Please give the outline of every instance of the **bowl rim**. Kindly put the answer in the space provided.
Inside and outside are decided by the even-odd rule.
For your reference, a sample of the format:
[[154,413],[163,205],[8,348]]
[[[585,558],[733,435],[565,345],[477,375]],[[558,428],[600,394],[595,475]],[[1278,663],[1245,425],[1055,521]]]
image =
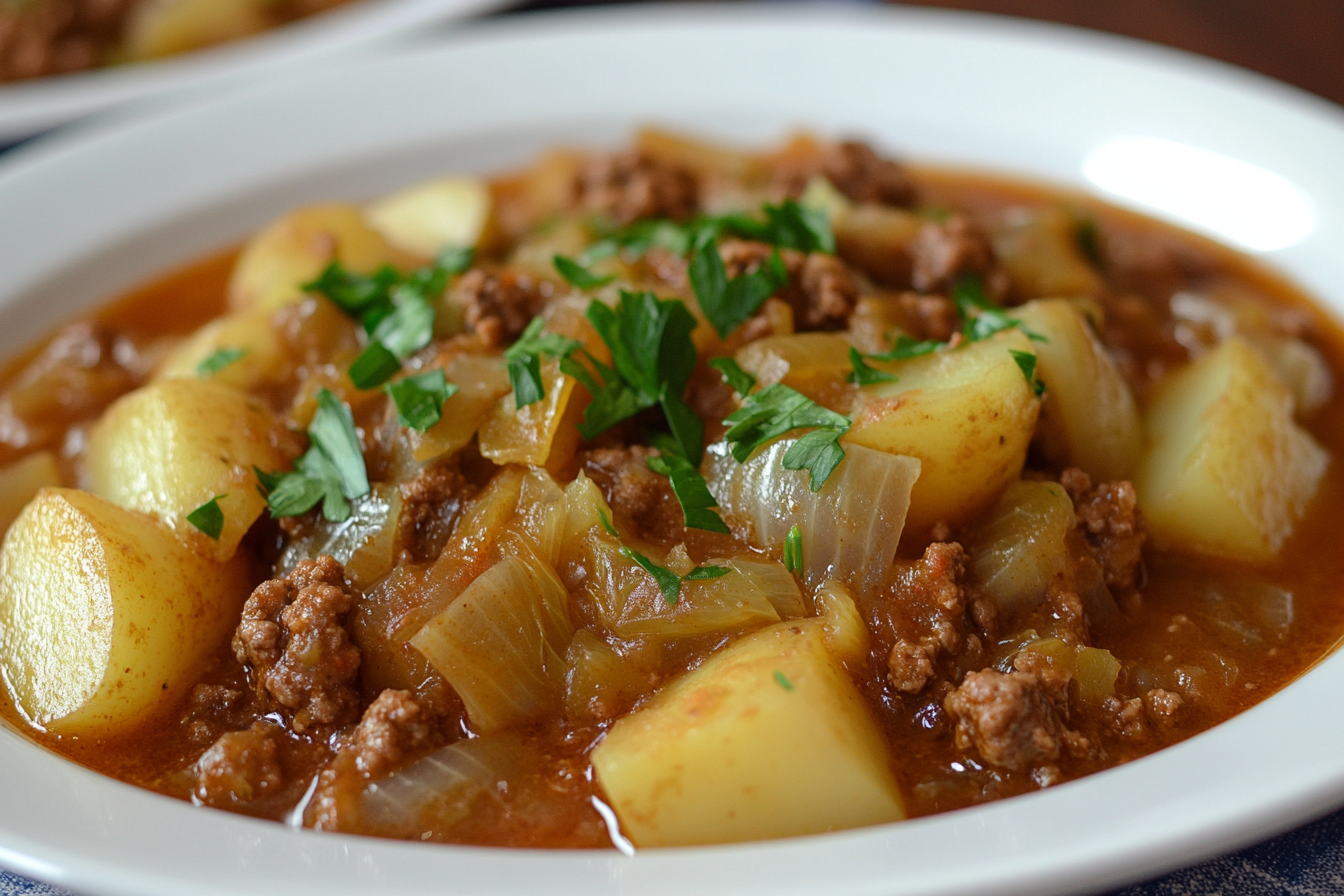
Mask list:
[[[372,108],[368,91],[412,77],[462,75],[483,61],[596,54],[632,63],[669,58],[676,48],[694,45],[700,54],[753,40],[752,59],[779,79],[790,75],[764,58],[765,49],[807,50],[796,78],[856,58],[876,72],[881,50],[901,49],[893,73],[915,79],[906,68],[934,49],[975,50],[981,63],[1015,61],[1026,69],[998,72],[1006,88],[1052,89],[1054,66],[1071,65],[1075,80],[1097,91],[1200,102],[1202,125],[1177,108],[1144,119],[1144,126],[1282,170],[1317,200],[1321,223],[1304,244],[1262,256],[1314,289],[1337,314],[1344,305],[1344,264],[1332,250],[1344,225],[1344,175],[1318,168],[1344,149],[1344,127],[1337,108],[1275,82],[1172,51],[1071,29],[903,8],[699,7],[568,11],[474,24],[436,46],[372,61],[331,66],[153,115],[79,127],[22,148],[0,162],[0,219],[16,235],[0,243],[0,347],[7,352],[85,303],[247,228],[269,204],[289,204],[284,179],[308,177],[301,191],[341,182],[344,173],[410,146],[466,146],[464,133],[489,136],[473,158],[485,159],[502,135],[601,133],[634,125],[638,86],[671,103],[673,123],[700,122],[702,129],[780,127],[794,121],[777,107],[745,125],[736,111],[773,96],[768,84],[735,87],[734,101],[707,113],[693,92],[723,81],[733,61],[706,56],[688,84],[615,84],[604,99],[519,96],[508,109],[490,108],[470,97],[428,101],[457,114],[460,133],[438,124],[405,125],[399,134],[354,134],[333,148],[330,133],[290,134],[263,159],[231,157],[227,128],[301,113],[300,97],[339,94],[379,125],[396,121],[396,110]],[[1045,893],[1097,889],[1149,875],[1263,838],[1344,801],[1344,758],[1318,748],[1344,737],[1344,719],[1306,711],[1329,703],[1344,682],[1344,655],[1335,654],[1283,691],[1229,721],[1165,751],[1048,791],[895,825],[769,843],[642,852],[632,859],[602,852],[558,853],[422,846],[311,832],[205,811],[109,780],[54,757],[8,730],[0,731],[0,785],[8,788],[7,811],[0,808],[0,865],[90,893],[357,892],[529,892],[546,880],[548,892],[849,893]],[[984,108],[983,127],[1003,142],[982,146],[914,100],[905,100],[916,130],[907,141],[916,156],[955,146],[956,161],[1008,169],[1078,187],[1074,150],[1033,162],[1041,143],[1012,144],[1013,122]],[[863,121],[877,100],[863,112],[796,79],[787,109],[825,110],[819,127]],[[556,71],[548,91],[601,83],[601,74]],[[1010,110],[1031,123],[1050,110],[1023,92]],[[1112,131],[1060,126],[1069,140],[1084,142]],[[146,854],[145,830],[172,846]],[[577,102],[589,117],[561,121]],[[502,75],[495,97],[518,86]],[[188,157],[201,169],[172,169]]]

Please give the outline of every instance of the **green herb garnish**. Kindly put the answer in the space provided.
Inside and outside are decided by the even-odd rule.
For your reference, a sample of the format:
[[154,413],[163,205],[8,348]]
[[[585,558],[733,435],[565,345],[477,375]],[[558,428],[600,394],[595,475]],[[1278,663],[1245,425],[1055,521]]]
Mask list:
[[603,276],[594,274],[586,268],[583,264],[562,255],[556,254],[553,258],[553,265],[567,282],[579,289],[593,289],[606,285],[615,279],[614,275]]
[[556,334],[542,333],[545,323],[542,318],[536,317],[529,324],[521,336],[504,353],[515,402],[515,408],[520,409],[541,400],[545,394],[541,377],[540,358],[543,354],[563,360],[582,346],[578,341]]
[[773,673],[774,681],[787,691],[794,691],[794,686],[782,671],[777,670]]
[[201,377],[216,373],[234,363],[248,354],[250,350],[233,347],[223,347],[214,351],[197,365],[197,372]]
[[387,384],[383,388],[395,403],[400,424],[423,433],[441,420],[443,403],[460,389],[456,384],[448,383],[442,369],[436,369],[425,373],[404,378],[396,382]]
[[665,451],[659,455],[649,457],[646,462],[649,469],[656,473],[668,477],[674,493],[682,508],[685,527],[726,534],[730,534],[730,530],[719,514],[712,509],[719,506],[709,490],[705,479],[693,465],[681,455],[669,451]]
[[757,382],[755,377],[743,370],[736,360],[730,357],[711,358],[707,363],[709,367],[720,372],[724,382],[732,388],[741,397],[745,398],[755,386]]
[[796,574],[800,573],[803,568],[802,553],[802,534],[798,524],[794,524],[787,535],[785,541],[783,556],[784,565],[789,572]]
[[880,383],[897,381],[898,377],[888,372],[873,367],[864,361],[864,356],[857,348],[851,347],[849,353],[852,369],[851,373],[847,375],[846,381],[862,386]]
[[224,521],[223,510],[218,506],[218,501],[224,495],[216,495],[209,501],[203,504],[191,512],[186,518],[189,523],[213,540],[218,540],[222,532]]
[[812,491],[819,491],[835,468],[844,459],[844,452],[838,443],[839,439],[850,427],[850,419],[823,407],[797,391],[781,384],[774,384],[745,397],[743,406],[722,421],[730,427],[725,436],[734,458],[743,464],[759,446],[796,429],[813,428],[786,451],[781,461],[786,469],[806,469],[810,471],[809,486]]
[[[726,566],[697,566],[684,576],[680,576],[668,568],[654,563],[646,556],[621,543],[620,553],[644,569],[654,580],[669,605],[674,605],[679,601],[681,584],[685,581],[712,580],[726,575],[732,570]],[[598,510],[599,517],[607,533],[619,541],[621,537],[605,513]]]
[[1010,353],[1027,381],[1032,387],[1034,393],[1039,399],[1044,393],[1046,388],[1045,383],[1036,378],[1037,355],[1027,352],[1009,349]]
[[992,302],[985,293],[981,279],[976,275],[970,274],[960,278],[952,288],[952,297],[963,323],[963,337],[969,342],[981,341],[999,332],[1013,328],[1020,328],[1033,342],[1048,342],[1045,337],[1026,328],[1021,321],[1006,314],[1004,309]]
[[308,451],[295,462],[293,471],[269,473],[254,467],[267,499],[272,518],[294,516],[307,512],[320,501],[323,506],[323,514],[328,520],[339,522],[349,518],[351,511],[348,501],[366,495],[370,490],[362,454],[349,409],[330,390],[322,389],[317,394],[318,407],[308,431],[311,445]]
[[778,253],[772,253],[768,261],[760,270],[728,279],[725,267],[717,245],[712,239],[706,239],[696,247],[688,268],[688,277],[702,311],[721,338],[726,338],[732,331],[752,317],[764,302],[788,281],[788,274]]

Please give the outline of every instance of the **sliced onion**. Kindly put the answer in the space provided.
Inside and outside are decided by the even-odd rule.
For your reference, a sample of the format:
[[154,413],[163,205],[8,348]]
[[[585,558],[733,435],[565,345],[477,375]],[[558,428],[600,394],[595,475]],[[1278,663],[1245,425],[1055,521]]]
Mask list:
[[1051,482],[1018,481],[1009,486],[988,514],[987,521],[972,544],[970,570],[1005,616],[1010,617],[1030,610],[1044,597],[1051,578],[1065,569],[1069,559],[1066,539],[1074,524],[1073,503],[1061,485]]
[[579,629],[567,652],[565,711],[570,718],[585,721],[602,721],[625,713],[650,687],[650,681],[602,639],[586,629]]
[[343,564],[350,580],[360,587],[367,587],[392,569],[395,532],[400,514],[401,502],[399,490],[395,485],[378,484],[368,494],[351,502],[351,515],[345,521],[335,522],[322,518],[308,531],[288,544],[277,565],[277,575],[288,575],[302,560],[313,560],[322,555],[329,555]]
[[748,528],[748,537],[762,548],[781,552],[791,527],[798,524],[802,538],[803,579],[813,590],[832,577],[843,582],[865,597],[876,593],[891,567],[903,529],[911,491],[920,471],[919,460],[845,443],[845,458],[816,494],[808,489],[808,470],[785,470],[781,459],[796,440],[778,440],[741,465],[733,458],[724,442],[707,448],[704,470],[710,489],[725,514],[738,526]]
[[426,831],[442,830],[468,817],[476,800],[483,795],[499,799],[500,784],[535,763],[536,751],[509,732],[459,742],[441,749],[366,787],[359,797],[361,830],[377,835],[416,840]]
[[447,608],[428,622],[410,641],[449,682],[463,700],[473,726],[485,733],[540,718],[559,709],[563,687],[564,653],[575,632],[567,610],[568,594],[553,569],[519,538],[502,547],[503,558],[474,580]]

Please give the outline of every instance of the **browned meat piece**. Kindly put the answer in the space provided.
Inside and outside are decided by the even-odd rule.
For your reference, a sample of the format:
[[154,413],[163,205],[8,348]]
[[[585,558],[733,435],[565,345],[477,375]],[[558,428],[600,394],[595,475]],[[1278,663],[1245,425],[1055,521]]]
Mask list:
[[386,689],[368,707],[354,733],[354,743],[359,769],[371,776],[376,776],[398,765],[408,753],[424,746],[428,741],[432,732],[432,726],[427,714],[410,691]]
[[44,0],[36,3],[0,3],[0,82],[77,71],[99,64],[119,37],[126,15],[134,4],[132,0]]
[[1101,708],[1111,715],[1107,720],[1110,727],[1123,736],[1133,738],[1143,738],[1149,733],[1149,729],[1143,700],[1137,697],[1124,700],[1114,696],[1105,698]]
[[891,649],[888,660],[888,679],[895,688],[902,693],[913,694],[922,690],[935,673],[933,661],[937,654],[937,645],[928,642],[916,643],[900,639]]
[[1160,729],[1169,729],[1176,724],[1184,713],[1186,702],[1181,695],[1162,689],[1152,689],[1144,696],[1143,703],[1150,721]]
[[470,495],[471,490],[454,457],[450,462],[432,464],[424,468],[412,478],[401,483],[399,487],[402,501],[398,537],[399,543],[408,547],[413,557],[429,560],[432,546],[439,546],[459,514],[463,503]]
[[1105,274],[1119,292],[1135,291],[1163,304],[1177,290],[1190,288],[1191,283],[1212,274],[1218,268],[1215,259],[1184,241],[1151,229],[1135,231],[1111,227],[1101,231],[1099,243]]
[[776,190],[790,196],[797,197],[813,177],[823,176],[838,190],[856,203],[873,203],[906,208],[915,202],[916,194],[913,182],[904,168],[895,162],[881,157],[866,143],[858,141],[844,141],[820,147],[820,151],[800,156],[790,156],[778,165],[773,176]]
[[1074,501],[1078,530],[1093,548],[1102,564],[1106,586],[1121,590],[1137,585],[1137,575],[1142,559],[1142,549],[1146,536],[1142,513],[1137,504],[1137,497],[1133,485],[1127,481],[1106,482],[1093,487],[1089,475],[1076,468],[1068,468],[1061,476],[1061,482]]
[[453,294],[456,301],[464,307],[466,323],[485,345],[492,347],[506,346],[516,340],[530,322],[543,308],[553,295],[553,287],[549,282],[535,280],[524,273],[506,269],[492,272],[477,268],[463,275],[456,283]]
[[347,725],[358,714],[359,700],[355,685],[361,653],[351,642],[343,621],[353,607],[341,564],[325,554],[314,561],[303,561],[286,578],[268,580],[257,587],[244,606],[242,619],[232,642],[236,657],[249,668],[260,696],[289,711],[294,730],[301,733],[316,725]]
[[247,724],[250,713],[249,701],[243,692],[223,685],[207,684],[197,684],[181,716],[182,723],[187,729],[189,737],[194,741],[203,743],[215,740],[222,731],[237,729]]
[[1052,663],[1050,656],[1028,649],[1019,652],[1013,659],[1013,670],[1034,676],[1040,683],[1046,696],[1055,707],[1067,715],[1069,685],[1072,680],[1072,672],[1062,663]]
[[[781,259],[789,275],[789,283],[778,295],[793,307],[796,327],[800,330],[841,329],[847,325],[858,297],[858,287],[848,267],[837,257],[820,253],[805,253],[786,249],[780,251]],[[720,252],[729,278],[757,271],[766,263],[775,249],[766,243],[728,238],[720,245]]]
[[638,536],[649,541],[668,543],[679,541],[684,535],[683,514],[668,479],[649,470],[647,466],[647,458],[656,452],[642,446],[631,446],[626,448],[606,448],[589,450],[580,455],[581,470],[597,484],[616,515],[623,521],[633,526]]
[[1087,646],[1091,644],[1089,623],[1083,602],[1067,575],[1061,574],[1051,578],[1045,597],[1037,611],[1043,618],[1042,627],[1051,630],[1054,634],[1070,644],[1078,646]]
[[899,295],[897,299],[908,330],[908,335],[917,341],[930,340],[945,342],[961,329],[961,320],[953,300],[941,295],[927,295],[911,292],[906,292]]
[[579,207],[608,215],[622,225],[639,219],[662,217],[683,220],[694,214],[698,208],[698,189],[694,175],[688,170],[661,162],[636,150],[626,151],[594,157],[578,173],[576,191]]
[[1075,756],[1085,754],[1091,746],[1084,737],[1063,727],[1042,683],[1036,676],[1019,672],[1003,673],[987,669],[967,674],[962,684],[944,700],[944,707],[956,724],[955,736],[958,749],[968,750],[973,747],[988,763],[1015,770],[1023,770],[1054,762],[1065,752]]
[[272,736],[271,726],[265,722],[257,722],[250,729],[225,733],[201,756],[196,765],[196,781],[195,796],[203,802],[214,807],[227,808],[250,802],[280,788],[283,781],[283,773],[277,758],[277,745]]
[[913,288],[922,293],[947,293],[958,280],[968,274],[982,275],[987,292],[992,297],[999,298],[1006,288],[1006,281],[1000,272],[995,271],[993,251],[988,238],[980,228],[964,215],[954,215],[944,221],[928,221],[921,227],[910,247],[913,263],[911,281]]

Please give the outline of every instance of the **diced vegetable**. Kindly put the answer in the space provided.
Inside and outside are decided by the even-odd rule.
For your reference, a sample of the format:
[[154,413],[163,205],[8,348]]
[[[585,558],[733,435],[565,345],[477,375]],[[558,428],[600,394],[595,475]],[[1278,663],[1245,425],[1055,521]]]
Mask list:
[[490,416],[480,430],[479,441],[481,454],[499,464],[518,463],[545,467],[558,476],[571,468],[580,437],[577,428],[588,402],[587,391],[580,389],[573,378],[561,373],[557,361],[546,357],[541,365],[545,395],[541,401],[518,408],[512,392],[498,399]]
[[1034,345],[1020,329],[1010,329],[963,347],[881,366],[899,376],[898,381],[868,387],[862,391],[846,441],[890,453],[917,458],[922,464],[918,482],[913,487],[906,523],[913,531],[926,531],[939,520],[955,525],[967,521],[995,499],[1006,485],[1019,477],[1034,430],[1040,404],[1011,351],[1034,353]]
[[287,574],[303,560],[313,560],[322,555],[329,555],[343,564],[347,578],[358,587],[367,588],[391,571],[394,561],[395,539],[400,515],[401,499],[399,490],[395,485],[377,484],[368,495],[351,502],[351,516],[337,523],[321,517],[300,537],[290,540],[276,565],[277,575]]
[[177,706],[198,680],[206,664],[234,628],[250,586],[244,560],[217,564],[183,547],[168,530],[143,515],[123,509],[84,491],[44,488],[9,528],[0,557],[0,670],[18,707],[33,724],[62,735],[101,738],[129,729]]
[[903,531],[912,488],[917,487],[921,467],[919,461],[847,443],[845,457],[818,493],[810,491],[807,472],[784,469],[781,459],[796,440],[782,438],[741,465],[732,456],[723,442],[706,449],[705,473],[707,482],[728,521],[747,528],[753,542],[782,556],[786,538],[793,525],[799,526],[802,544],[803,578],[813,589],[834,575],[862,593],[873,593],[888,572]]
[[203,378],[249,391],[266,383],[281,382],[289,372],[291,364],[280,336],[272,322],[272,312],[263,309],[236,313],[218,318],[203,326],[167,355],[155,373],[158,378]]
[[[273,416],[260,402],[227,386],[201,379],[164,379],[127,394],[111,406],[90,433],[84,471],[91,491],[121,506],[154,515],[196,550],[221,562],[232,556],[243,536],[266,507],[266,499],[258,491],[254,466],[268,472],[288,467],[289,458],[281,446],[287,437]],[[211,541],[186,522],[187,515],[216,496],[225,521],[219,538]]]
[[905,816],[900,793],[890,771],[883,738],[849,677],[825,646],[825,631],[818,622],[784,623],[746,637],[709,658],[703,665],[663,688],[647,705],[617,722],[591,755],[597,778],[631,840],[642,847],[724,843],[799,835],[899,820]]
[[880,205],[858,205],[836,215],[832,221],[838,252],[850,259],[884,283],[901,284],[908,282],[911,269],[909,246],[925,222],[912,212]]
[[1096,482],[1130,478],[1142,448],[1143,437],[1137,407],[1123,376],[1089,326],[1071,303],[1063,300],[1039,300],[1012,310],[1013,315],[1032,331],[1046,339],[1032,344],[1038,359],[1037,377],[1047,385],[1040,416],[1040,443],[1053,455],[1050,459],[1061,466],[1072,465],[1084,469]]
[[58,487],[62,484],[60,471],[54,455],[47,451],[39,451],[0,469],[0,536],[10,526],[26,505],[41,489]]
[[867,656],[870,642],[870,634],[852,597],[844,586],[835,580],[828,580],[817,590],[814,599],[818,617],[824,630],[824,639],[827,648],[835,658],[843,663],[859,663]]
[[1052,668],[1078,683],[1078,696],[1086,702],[1095,704],[1115,694],[1115,683],[1121,668],[1120,662],[1107,650],[1079,645],[1071,645],[1058,638],[1050,637],[1030,641],[1022,647],[1021,652],[1035,653],[1043,656]]
[[298,209],[277,220],[250,240],[242,251],[229,284],[230,306],[237,310],[255,308],[271,311],[304,298],[303,285],[314,280],[332,260],[340,261],[348,270],[369,275],[385,264],[408,268],[415,266],[415,259],[393,249],[376,230],[369,226],[360,209],[352,205],[326,204]]
[[1134,481],[1151,536],[1162,547],[1231,557],[1250,562],[1267,562],[1275,556],[1306,509],[1330,460],[1328,453],[1292,420],[1293,398],[1258,353],[1244,339],[1233,337],[1199,360],[1168,375],[1158,386],[1144,417],[1149,444]]
[[1018,481],[1010,485],[986,516],[986,520],[972,544],[970,570],[1007,619],[1032,609],[1044,596],[1051,579],[1066,569],[1069,559],[1066,547],[1066,537],[1075,524],[1073,503],[1061,485],[1053,482]]
[[488,185],[483,179],[468,177],[448,177],[421,183],[392,194],[368,206],[365,213],[369,222],[390,243],[400,249],[427,258],[435,258],[447,247],[476,247],[486,232],[492,209],[492,200]]
[[852,388],[844,381],[851,368],[849,356],[850,344],[843,336],[829,333],[803,333],[784,336],[768,337],[751,342],[735,354],[735,358],[743,369],[755,376],[762,387],[782,383],[802,393],[823,406],[842,412],[847,411],[852,400]]
[[1040,208],[1019,208],[1011,210],[991,233],[996,254],[1008,275],[1017,294],[1023,298],[1094,295],[1101,287],[1100,278],[1083,254],[1078,237],[1078,221],[1072,214],[1058,206]]
[[457,451],[469,443],[476,433],[491,417],[499,400],[509,393],[510,388],[504,364],[498,358],[478,355],[460,354],[450,359],[444,369],[447,381],[458,386],[458,391],[444,402],[440,421],[423,433],[411,432],[414,458],[422,463]]
[[521,543],[509,546],[505,557],[473,581],[459,597],[409,641],[450,682],[466,706],[472,725],[485,733],[537,719],[559,709],[563,692],[566,650],[574,631],[568,612],[568,593],[550,566]]
[[613,718],[628,711],[634,703],[650,689],[650,680],[639,672],[610,646],[588,630],[580,629],[576,633],[566,655],[565,696],[564,701],[566,716],[581,721],[601,721]]

